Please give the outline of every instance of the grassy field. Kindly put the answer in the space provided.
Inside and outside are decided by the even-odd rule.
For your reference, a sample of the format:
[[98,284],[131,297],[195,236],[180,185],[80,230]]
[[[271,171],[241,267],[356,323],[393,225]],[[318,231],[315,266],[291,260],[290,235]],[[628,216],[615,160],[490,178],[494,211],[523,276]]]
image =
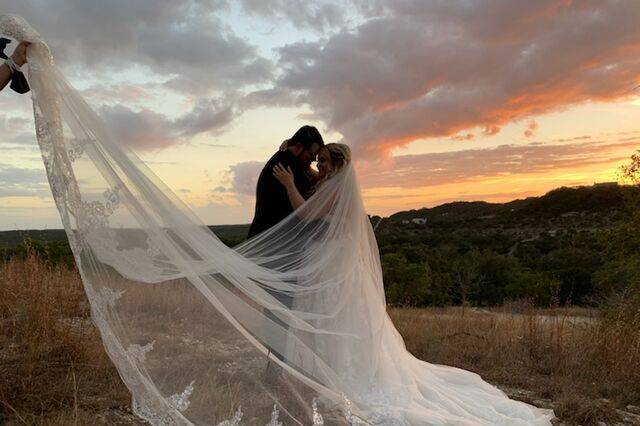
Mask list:
[[[582,309],[555,309],[537,310],[524,303],[514,304],[498,309],[486,310],[466,308],[393,309],[389,313],[405,339],[409,351],[419,358],[432,362],[456,366],[477,372],[512,396],[541,406],[552,407],[565,424],[632,423],[636,418],[631,414],[640,403],[640,310],[634,298],[623,298],[609,308],[601,311]],[[89,311],[78,273],[61,266],[51,267],[32,255],[23,260],[15,260],[0,264],[0,425],[140,424],[128,409],[130,396],[104,351],[98,332],[88,320]]]
[[[471,308],[417,309],[399,309],[390,311],[394,322],[405,339],[407,349],[419,358],[430,362],[452,365],[479,373],[486,380],[498,386],[511,396],[539,406],[554,408],[557,416],[568,424],[614,424],[626,418],[621,408],[637,411],[634,406],[640,402],[640,314],[638,310],[627,312],[620,306],[617,313],[607,313],[602,319],[594,311],[579,309],[538,310],[526,306],[506,307],[501,310],[485,311]],[[626,422],[637,421],[640,417],[629,416]],[[628,316],[635,315],[634,324]]]

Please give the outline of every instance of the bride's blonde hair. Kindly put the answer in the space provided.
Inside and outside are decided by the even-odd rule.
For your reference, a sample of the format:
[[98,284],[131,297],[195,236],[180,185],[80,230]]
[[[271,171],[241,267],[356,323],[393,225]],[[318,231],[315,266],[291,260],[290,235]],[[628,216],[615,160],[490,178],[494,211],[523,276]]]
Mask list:
[[330,157],[333,168],[323,179],[323,181],[329,179],[341,170],[351,162],[351,149],[347,145],[340,143],[329,143],[322,147],[320,151],[326,151]]
[[324,150],[328,153],[330,159],[333,167],[323,178],[318,181],[310,191],[310,194],[315,193],[319,186],[335,175],[351,162],[351,149],[347,145],[339,143],[328,143],[321,148],[319,154]]

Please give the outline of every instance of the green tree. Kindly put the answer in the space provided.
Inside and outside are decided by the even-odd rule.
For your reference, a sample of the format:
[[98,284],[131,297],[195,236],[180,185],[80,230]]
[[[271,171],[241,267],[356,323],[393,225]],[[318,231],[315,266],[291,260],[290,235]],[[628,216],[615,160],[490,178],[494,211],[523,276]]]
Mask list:
[[601,242],[604,248],[604,254],[608,260],[602,268],[594,274],[594,290],[600,298],[605,298],[614,294],[626,294],[640,291],[640,150],[631,156],[630,162],[620,168],[622,180],[631,185],[632,190],[627,193],[627,206],[626,215],[613,228],[602,234]]
[[516,259],[514,258],[498,254],[489,250],[484,250],[479,258],[479,272],[482,277],[482,284],[476,294],[475,302],[480,305],[496,305],[502,303],[505,298],[505,290],[510,283],[517,279],[517,272],[519,265]]
[[430,295],[431,287],[431,277],[429,268],[427,263],[410,263],[403,254],[395,253],[382,255],[382,262],[385,285],[386,285],[386,296],[389,304],[403,306],[422,306],[426,304]]
[[640,288],[640,255],[625,257],[617,257],[608,262],[594,274],[593,278],[594,296],[599,300],[605,299],[613,294],[623,292],[627,289],[635,287]]
[[518,270],[505,289],[505,297],[510,300],[529,299],[537,306],[541,306],[545,307],[557,304],[559,301],[559,293],[561,284],[558,280],[553,278],[546,273],[522,267]]
[[460,303],[467,306],[474,299],[476,294],[480,291],[484,278],[480,270],[480,262],[481,254],[476,250],[472,250],[457,258],[453,263],[453,276],[460,299]]
[[588,302],[593,290],[592,281],[592,276],[602,264],[602,259],[599,253],[592,250],[567,246],[553,251],[543,257],[542,268],[554,278],[560,282],[559,297],[561,304],[571,303],[578,304]]

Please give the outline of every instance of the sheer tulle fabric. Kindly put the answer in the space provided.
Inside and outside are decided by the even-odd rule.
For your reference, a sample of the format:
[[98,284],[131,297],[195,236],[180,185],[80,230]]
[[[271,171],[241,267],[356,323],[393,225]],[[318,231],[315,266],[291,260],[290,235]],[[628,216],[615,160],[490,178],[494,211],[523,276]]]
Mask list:
[[153,424],[215,425],[268,424],[547,425],[553,414],[510,399],[471,372],[422,362],[410,355],[386,313],[378,249],[362,200],[354,169],[350,165],[326,182],[300,209],[272,229],[232,249],[226,247],[106,126],[54,66],[48,49],[37,34],[19,17],[7,15],[0,17],[0,32],[15,39],[32,41],[28,56],[37,137],[50,185],[90,301],[93,318],[100,331],[106,349],[133,396],[133,410]]

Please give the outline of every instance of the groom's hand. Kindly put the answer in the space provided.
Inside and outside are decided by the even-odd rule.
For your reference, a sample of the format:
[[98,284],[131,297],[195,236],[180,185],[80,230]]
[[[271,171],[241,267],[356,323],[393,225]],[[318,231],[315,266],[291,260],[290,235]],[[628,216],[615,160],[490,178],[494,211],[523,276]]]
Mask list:
[[19,44],[14,51],[11,58],[12,58],[15,63],[20,67],[22,67],[27,61],[26,51],[27,47],[31,44],[28,42],[24,42],[24,41],[20,43]]

